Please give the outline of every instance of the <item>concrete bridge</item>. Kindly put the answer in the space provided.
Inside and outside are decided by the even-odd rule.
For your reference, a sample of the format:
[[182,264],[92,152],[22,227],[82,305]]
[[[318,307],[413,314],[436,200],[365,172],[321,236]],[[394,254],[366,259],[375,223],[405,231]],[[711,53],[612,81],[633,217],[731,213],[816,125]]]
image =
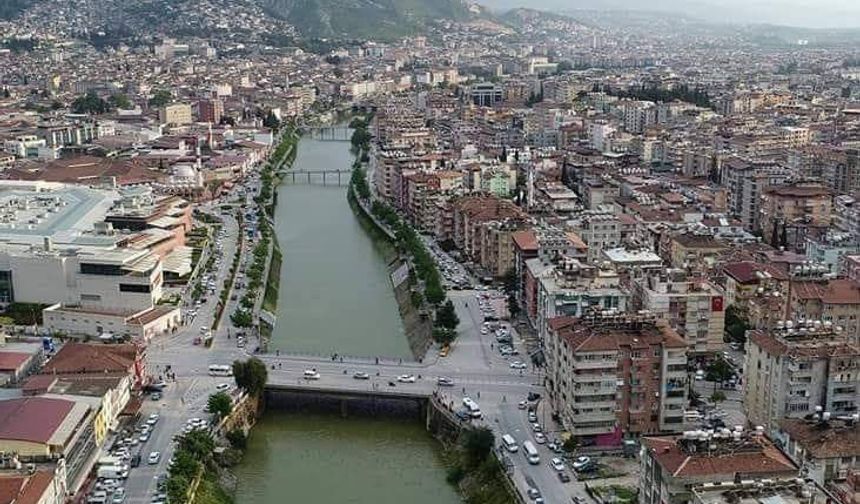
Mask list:
[[314,140],[321,141],[346,142],[351,140],[352,134],[352,130],[345,126],[318,126],[316,127],[310,127],[303,129],[304,133]]

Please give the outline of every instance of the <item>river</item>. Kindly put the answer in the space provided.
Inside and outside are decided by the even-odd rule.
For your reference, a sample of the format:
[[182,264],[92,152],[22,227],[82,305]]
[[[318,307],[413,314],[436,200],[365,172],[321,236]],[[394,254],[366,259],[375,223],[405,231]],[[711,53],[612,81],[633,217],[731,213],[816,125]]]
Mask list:
[[359,418],[344,419],[331,415],[267,412],[252,432],[245,458],[236,471],[239,482],[237,504],[315,503],[320,504],[453,504],[461,502],[454,488],[445,482],[445,471],[440,458],[439,447],[424,429],[421,422]]
[[[376,356],[411,357],[388,277],[385,245],[369,238],[347,203],[346,188],[283,184],[279,189],[275,229],[283,255],[277,323],[271,346],[289,352]],[[284,502],[330,504],[457,504],[462,502],[454,488],[447,484],[439,447],[420,422],[392,419],[346,418],[330,415],[267,411],[251,432],[247,453],[235,471],[238,478],[236,504],[280,504]],[[314,141],[305,137],[300,141],[294,168],[309,170],[348,168],[353,164],[348,143]]]
[[[370,238],[350,208],[346,196],[346,186],[305,185],[303,180],[300,184],[283,183],[278,190],[278,202],[275,213],[275,230],[283,255],[276,327],[270,347],[284,351],[328,355],[336,352],[342,355],[412,358],[387,271],[386,244]],[[316,141],[305,136],[299,143],[294,168],[300,170],[327,170],[350,169],[353,159],[349,143]]]

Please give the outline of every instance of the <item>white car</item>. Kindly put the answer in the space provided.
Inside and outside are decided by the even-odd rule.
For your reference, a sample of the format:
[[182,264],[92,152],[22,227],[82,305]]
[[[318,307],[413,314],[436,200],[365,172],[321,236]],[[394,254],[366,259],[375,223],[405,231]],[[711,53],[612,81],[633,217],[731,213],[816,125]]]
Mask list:
[[520,361],[515,361],[510,364],[511,369],[526,369],[527,367],[528,366],[524,363]]
[[149,465],[153,465],[157,464],[160,460],[160,452],[156,451],[150,453],[148,459],[148,463]]
[[319,380],[321,377],[320,373],[315,370],[305,370],[303,374],[303,378],[306,380]]
[[220,392],[225,392],[229,390],[230,389],[230,385],[226,383],[221,383],[216,386],[216,390]]
[[581,469],[587,466],[591,463],[591,459],[586,456],[581,456],[576,458],[572,465],[575,470]]
[[409,375],[406,374],[398,376],[397,381],[401,383],[415,383],[417,378],[413,375]]
[[564,463],[561,458],[556,457],[551,459],[550,464],[555,471],[561,471],[565,470],[565,466]]
[[539,444],[544,444],[546,443],[546,439],[544,435],[540,432],[536,432],[534,435],[535,441]]

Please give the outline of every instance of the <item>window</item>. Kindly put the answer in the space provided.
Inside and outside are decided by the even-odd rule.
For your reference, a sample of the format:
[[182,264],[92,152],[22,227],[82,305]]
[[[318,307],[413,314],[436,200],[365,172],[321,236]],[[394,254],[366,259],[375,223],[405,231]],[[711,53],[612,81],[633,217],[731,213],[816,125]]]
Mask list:
[[121,276],[125,274],[119,265],[94,264],[88,263],[80,263],[80,273],[85,274],[104,275]]
[[150,292],[150,286],[141,284],[119,284],[119,288],[120,292],[148,293]]
[[100,295],[90,294],[82,294],[80,295],[81,301],[99,302],[101,301],[101,297]]

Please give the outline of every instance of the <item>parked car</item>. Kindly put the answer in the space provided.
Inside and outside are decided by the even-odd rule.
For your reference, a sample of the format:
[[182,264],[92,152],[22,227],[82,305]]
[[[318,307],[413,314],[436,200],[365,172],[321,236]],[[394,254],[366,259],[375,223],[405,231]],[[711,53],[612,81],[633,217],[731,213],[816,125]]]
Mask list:
[[417,378],[413,375],[409,374],[406,374],[398,376],[397,381],[401,383],[415,383]]
[[586,456],[579,456],[573,462],[572,466],[574,470],[580,470],[592,464],[590,457]]
[[353,378],[359,380],[368,380],[370,377],[368,373],[359,371],[353,374]]

